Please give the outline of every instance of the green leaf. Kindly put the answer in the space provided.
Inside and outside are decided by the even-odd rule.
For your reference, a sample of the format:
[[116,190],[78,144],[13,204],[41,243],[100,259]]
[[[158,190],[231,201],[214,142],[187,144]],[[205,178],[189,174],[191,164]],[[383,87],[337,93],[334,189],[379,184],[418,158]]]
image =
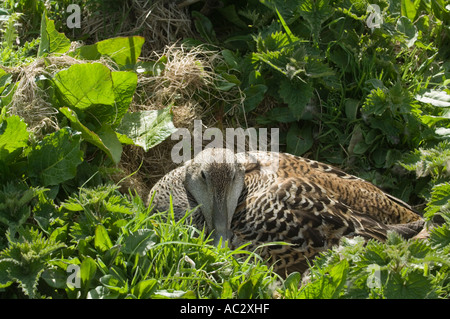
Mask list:
[[265,96],[265,94],[267,90],[267,86],[262,84],[255,84],[257,85],[252,85],[244,89],[243,91],[245,95],[245,99],[244,104],[246,113],[247,112],[249,112],[253,110],[261,103]]
[[52,253],[66,245],[59,243],[45,237],[40,231],[32,228],[20,229],[19,237],[11,236],[9,232],[5,235],[8,241],[8,247],[0,252],[0,287],[4,287],[8,285],[12,282],[17,282],[25,294],[32,298],[36,297],[39,278],[47,267],[47,263]]
[[147,299],[156,291],[158,282],[156,279],[150,279],[146,280],[143,280],[139,282],[134,286],[132,287],[131,292],[131,293],[139,299]]
[[327,271],[327,275],[321,276],[318,280],[314,281],[307,285],[301,290],[300,295],[301,298],[314,299],[327,299],[338,298],[346,282],[347,277],[349,270],[349,262],[345,259],[336,264],[332,264]]
[[29,166],[29,176],[35,179],[38,184],[45,186],[57,185],[63,182],[75,177],[78,165],[83,161],[83,153],[80,149],[81,137],[80,133],[74,133],[67,128],[65,128],[44,137],[30,153],[28,156]]
[[137,231],[131,234],[125,239],[124,246],[122,252],[128,254],[138,254],[144,256],[147,252],[150,249],[156,244],[157,236],[154,230],[148,229],[138,229]]
[[62,33],[59,33],[55,28],[54,21],[48,19],[45,11],[42,16],[40,32],[41,38],[37,56],[40,57],[54,53],[64,53],[68,51],[71,45],[71,41]]
[[415,269],[408,272],[403,277],[401,274],[394,272],[391,273],[385,291],[385,296],[390,299],[422,299],[434,296],[433,286],[431,282],[431,278],[425,277],[422,269]]
[[300,4],[299,9],[300,14],[308,23],[309,28],[312,32],[313,38],[317,43],[319,40],[319,35],[322,28],[322,24],[333,14],[333,6],[329,2],[329,0],[303,0]]
[[450,231],[449,224],[445,224],[441,226],[433,228],[430,233],[430,241],[433,247],[437,249],[444,249],[445,247],[449,247],[448,250],[450,247]]
[[417,13],[417,9],[413,0],[401,0],[401,14],[409,19],[409,20],[414,21],[416,17]]
[[82,292],[82,297],[86,296],[90,288],[91,283],[95,276],[97,270],[97,266],[95,261],[90,257],[86,257],[83,261],[80,266],[80,280]]
[[87,64],[75,64],[68,68],[57,73],[52,81],[56,87],[61,104],[67,106],[76,111],[81,121],[88,121],[94,124],[104,124],[115,125],[119,123],[124,115],[127,111],[137,84],[137,77],[136,73],[123,71],[119,72],[112,72],[105,66],[99,63]]
[[74,52],[79,58],[90,60],[97,60],[102,56],[109,56],[119,67],[133,69],[140,55],[142,47],[145,41],[145,38],[138,36],[130,36],[128,37],[116,37],[100,41],[92,45],[86,45],[79,48]]
[[173,124],[172,120],[172,116],[170,112],[170,107],[164,108],[166,109],[127,113],[124,117],[121,123],[117,129],[117,132],[126,136],[133,141],[134,144],[140,146],[146,151],[150,149],[163,141],[177,130]]
[[101,127],[97,134],[90,130],[80,122],[77,115],[74,111],[68,108],[64,107],[59,109],[70,121],[72,127],[76,130],[80,132],[84,140],[96,146],[103,151],[117,164],[120,160],[122,152],[122,146],[120,142],[117,137],[116,133],[112,130],[110,126],[106,125]]
[[278,92],[283,100],[288,106],[294,116],[297,120],[302,119],[308,119],[312,116],[308,112],[307,106],[311,99],[313,93],[313,89],[310,84],[298,81],[283,80],[280,85],[280,88]]
[[287,152],[297,156],[301,156],[310,149],[313,145],[314,141],[312,135],[312,126],[309,124],[298,125],[292,124],[287,134]]
[[[111,71],[105,66],[99,63],[75,64],[64,70],[57,73],[54,78],[54,82],[61,95],[62,102],[71,108],[79,110],[85,110],[96,105],[101,105],[112,106],[114,102],[113,82],[111,80]],[[97,114],[91,114],[94,116]]]
[[407,39],[406,44],[408,48],[414,45],[418,37],[418,32],[411,20],[406,17],[402,16],[397,22],[397,30],[405,35],[406,41]]
[[251,280],[247,280],[240,284],[238,288],[238,299],[251,299],[253,295],[253,284]]
[[7,117],[5,121],[0,122],[0,161],[4,161],[6,163],[11,162],[20,152],[21,154],[21,149],[27,146],[28,138],[29,134],[25,123],[20,117],[15,115],[16,116]]
[[444,91],[430,90],[421,95],[416,95],[416,99],[421,102],[425,103],[429,103],[437,107],[450,107],[450,95],[446,92]]
[[300,17],[299,6],[299,0],[261,0],[259,1],[275,12],[278,12],[278,15],[283,17],[286,21],[287,24],[291,24]]
[[111,248],[113,245],[106,229],[103,225],[100,224],[96,226],[94,244],[96,248],[103,252]]
[[19,228],[27,221],[31,213],[30,202],[35,198],[44,193],[46,189],[40,188],[30,188],[24,183],[17,181],[15,181],[2,186],[0,190],[0,222],[7,226],[11,235],[14,236]]
[[128,110],[133,98],[137,85],[137,74],[133,72],[119,71],[121,72],[111,72],[111,79],[113,83],[113,87],[115,102],[115,117],[112,124],[118,125]]
[[213,43],[217,41],[216,36],[213,25],[208,17],[205,16],[199,12],[195,11],[192,11],[191,14],[194,19],[194,24],[196,28],[196,29],[203,38],[209,43]]

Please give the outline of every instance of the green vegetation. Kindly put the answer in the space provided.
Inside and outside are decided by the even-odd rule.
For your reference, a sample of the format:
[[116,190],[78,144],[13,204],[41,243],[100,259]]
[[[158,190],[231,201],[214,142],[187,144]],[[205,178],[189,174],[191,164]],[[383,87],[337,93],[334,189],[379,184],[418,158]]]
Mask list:
[[[156,56],[149,53],[150,38],[143,36],[145,23],[125,29],[137,3],[131,0],[105,5],[106,0],[76,1],[88,14],[102,20],[101,32],[89,34],[65,26],[67,1],[19,1],[3,1],[0,13],[0,298],[450,298],[450,93],[450,4],[443,0],[389,1],[341,0],[303,1],[277,0],[223,1],[223,6],[206,15],[200,14],[201,3],[186,9],[192,18],[192,38],[177,39],[187,48],[212,52],[220,58],[207,67],[194,58],[194,78],[179,79],[177,90],[159,98],[162,108],[148,110],[133,107],[146,102],[145,85],[157,79],[160,91],[176,87],[161,80],[173,62],[167,52]],[[296,272],[283,279],[273,273],[256,252],[214,247],[203,231],[190,226],[188,211],[184,220],[174,221],[172,212],[154,213],[135,190],[119,191],[124,181],[143,172],[127,172],[122,180],[112,178],[122,170],[130,147],[152,153],[175,131],[174,118],[185,96],[205,109],[200,112],[205,119],[215,118],[215,126],[280,127],[281,150],[340,166],[412,204],[422,211],[430,227],[428,239],[405,240],[391,233],[386,243],[370,241],[366,244],[359,238],[342,240],[341,244],[317,258],[303,278]],[[369,5],[378,5],[382,19],[380,25],[373,27]],[[183,95],[182,89],[189,89],[205,79],[209,87],[193,87],[193,93]],[[240,92],[244,99],[219,99]]]

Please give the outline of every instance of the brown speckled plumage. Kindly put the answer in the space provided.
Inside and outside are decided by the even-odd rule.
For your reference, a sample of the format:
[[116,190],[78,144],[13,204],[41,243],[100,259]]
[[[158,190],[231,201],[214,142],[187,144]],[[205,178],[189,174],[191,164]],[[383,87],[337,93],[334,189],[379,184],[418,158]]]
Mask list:
[[[230,152],[221,149],[203,151],[208,153],[208,163],[196,163],[195,159],[170,172],[159,181],[150,192],[149,199],[156,193],[153,203],[158,211],[168,210],[169,194],[172,194],[175,216],[181,219],[187,209],[202,205],[198,211],[194,213],[194,222],[201,228],[205,222],[208,231],[216,231],[228,240],[231,247],[238,247],[249,242],[247,249],[252,250],[263,244],[281,241],[292,245],[270,245],[260,248],[257,252],[272,263],[276,271],[283,274],[293,271],[304,271],[307,267],[307,260],[311,261],[317,254],[330,248],[338,243],[341,237],[361,236],[367,239],[385,240],[388,230],[394,230],[406,237],[412,237],[422,229],[424,223],[422,218],[407,204],[385,193],[372,184],[326,164],[283,153],[257,152],[240,153],[233,157],[233,163],[216,163],[214,154]],[[226,202],[224,212],[218,204],[210,199],[224,195]],[[216,213],[217,210],[226,215],[226,210],[231,212],[221,220]],[[242,183],[235,177],[242,174]],[[226,222],[229,214],[230,221],[227,227]],[[230,194],[237,189],[238,195]],[[198,185],[202,191],[196,190]]]

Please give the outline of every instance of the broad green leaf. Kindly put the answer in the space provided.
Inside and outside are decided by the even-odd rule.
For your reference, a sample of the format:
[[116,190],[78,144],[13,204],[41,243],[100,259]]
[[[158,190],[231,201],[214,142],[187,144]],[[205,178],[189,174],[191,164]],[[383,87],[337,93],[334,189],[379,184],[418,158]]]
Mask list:
[[237,293],[238,299],[251,299],[253,295],[253,284],[251,280],[248,280],[239,285]]
[[37,197],[45,192],[45,189],[41,188],[29,188],[26,184],[18,181],[8,183],[0,188],[0,223],[2,223],[8,228],[11,235],[14,236],[19,228],[27,221],[31,213],[30,202]]
[[121,68],[128,68],[133,69],[141,53],[141,49],[145,41],[145,38],[138,36],[130,36],[128,37],[117,37],[100,41],[92,45],[85,45],[76,50],[75,54],[82,59],[93,60],[97,60],[102,56],[108,56]]
[[421,102],[425,103],[429,103],[437,107],[450,107],[450,95],[444,91],[431,90],[421,95],[416,95],[416,99]]
[[[60,94],[62,102],[71,108],[77,110],[85,111],[90,108],[94,109],[102,106],[112,108],[115,101],[114,97],[113,84],[111,77],[111,71],[105,66],[99,63],[75,64],[64,70],[57,73],[54,78],[54,82]],[[98,115],[91,111],[92,116],[97,117]],[[115,110],[111,109],[111,113],[115,113]]]
[[450,231],[449,224],[444,224],[444,225],[437,227],[433,228],[430,233],[430,241],[434,248],[441,249],[448,247],[447,249],[450,250]]
[[62,289],[60,288],[66,288],[67,286],[68,273],[60,269],[46,269],[42,274],[41,278],[45,280],[45,281],[50,287]]
[[56,74],[53,81],[57,89],[62,106],[67,106],[76,111],[81,121],[88,121],[96,125],[100,124],[117,125],[127,111],[136,88],[137,82],[137,75],[133,72],[120,71],[116,72],[111,72],[105,65],[98,63],[88,64],[90,63],[73,65],[67,69],[61,71]]
[[350,120],[355,120],[357,116],[358,109],[359,109],[360,102],[359,100],[348,98],[350,99],[346,99],[345,104],[345,111],[346,117]]
[[212,43],[216,42],[216,36],[213,25],[208,17],[205,16],[199,12],[195,11],[191,12],[191,13],[194,20],[194,24],[196,28],[196,29],[199,33],[207,42]]
[[385,296],[389,299],[422,299],[434,296],[431,280],[432,279],[423,275],[423,270],[419,269],[413,269],[403,276],[396,272],[392,272],[386,286],[385,292]]
[[[7,72],[2,69],[0,69],[0,95],[1,95],[5,88],[11,83],[12,79],[12,74],[7,73]],[[1,106],[1,102],[0,104]]]
[[97,270],[97,266],[95,261],[90,257],[86,257],[82,262],[80,266],[80,279],[82,292],[82,297],[86,296],[90,288],[90,285],[95,275]]
[[37,56],[40,57],[50,54],[55,53],[64,53],[68,51],[71,45],[71,41],[62,33],[56,32],[54,21],[48,19],[45,11],[42,16],[41,25],[40,29],[41,39],[39,47]]
[[297,121],[295,117],[293,116],[292,112],[289,108],[285,107],[275,107],[264,114],[264,115],[257,118],[257,122],[262,125],[265,125],[276,122],[285,123],[290,123],[295,122]]
[[102,126],[98,132],[96,133],[90,130],[80,122],[76,113],[72,110],[68,108],[64,107],[59,109],[61,113],[62,113],[70,120],[72,127],[81,133],[84,140],[96,146],[102,150],[117,164],[120,160],[122,152],[122,147],[114,131],[110,127],[106,125]]
[[28,139],[29,133],[28,134],[26,123],[18,116],[12,116],[6,118],[6,120],[0,122],[0,161],[3,161],[8,164],[16,156],[20,153],[22,148],[27,146]]
[[304,124],[301,126],[297,124],[292,124],[287,134],[287,152],[296,155],[301,156],[310,149],[313,145],[314,141],[312,135],[312,126],[309,124]]
[[283,80],[280,85],[280,88],[278,92],[283,100],[288,106],[292,113],[296,119],[307,119],[311,118],[311,114],[308,114],[308,110],[307,105],[310,101],[313,93],[313,89],[311,85],[298,81],[295,82],[287,80]]
[[134,286],[132,287],[131,292],[131,293],[139,299],[148,299],[155,292],[157,288],[158,280],[154,279],[149,279],[147,280],[143,280],[139,282]]
[[122,252],[128,254],[138,254],[144,256],[147,252],[150,249],[156,244],[157,236],[154,230],[148,229],[140,229],[126,237],[123,248]]
[[163,141],[173,133],[176,129],[172,121],[172,117],[170,113],[170,107],[166,108],[167,109],[127,113],[124,117],[121,123],[117,129],[118,133],[126,136],[134,142],[134,144],[140,146],[146,151],[150,149]]
[[247,112],[249,112],[253,110],[261,103],[265,96],[265,94],[267,90],[267,86],[262,84],[255,84],[257,85],[252,85],[244,89],[243,91],[245,95],[245,99],[244,104],[246,113]]
[[113,87],[115,102],[115,117],[112,124],[117,125],[119,124],[123,117],[127,112],[132,101],[137,85],[137,74],[133,72],[120,71],[120,72],[111,72],[111,78],[113,82]]
[[121,294],[126,294],[128,291],[128,283],[125,281],[118,278],[114,275],[109,274],[102,277],[101,277],[99,281],[106,287],[110,290]]
[[407,47],[409,47],[413,46],[416,41],[418,37],[418,32],[411,20],[406,17],[402,16],[397,22],[397,30],[405,35],[406,39],[406,43]]
[[278,15],[283,17],[287,24],[291,24],[300,17],[299,6],[299,0],[260,0],[260,2],[275,12],[278,12]]
[[103,225],[99,224],[96,228],[95,231],[95,235],[94,244],[96,248],[103,252],[111,248],[113,245],[106,229]]
[[80,133],[73,133],[69,128],[65,128],[44,137],[30,153],[28,156],[29,165],[28,169],[30,177],[34,178],[38,184],[45,186],[57,185],[63,182],[75,177],[77,171],[77,167],[83,160],[83,153],[80,149],[81,137]]
[[329,0],[303,0],[300,2],[299,9],[300,15],[306,20],[316,42],[318,42],[321,29],[322,29],[322,24],[329,18],[330,18],[334,11],[333,7],[329,2]]
[[415,1],[411,0],[401,0],[401,14],[409,19],[409,20],[414,21],[416,17],[417,13],[417,9],[415,5]]

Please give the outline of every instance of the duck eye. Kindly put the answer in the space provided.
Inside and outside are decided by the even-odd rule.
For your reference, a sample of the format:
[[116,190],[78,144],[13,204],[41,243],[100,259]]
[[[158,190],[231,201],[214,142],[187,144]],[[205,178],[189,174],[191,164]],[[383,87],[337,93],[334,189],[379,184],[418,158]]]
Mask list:
[[201,177],[206,180],[206,176],[203,170],[201,172]]

